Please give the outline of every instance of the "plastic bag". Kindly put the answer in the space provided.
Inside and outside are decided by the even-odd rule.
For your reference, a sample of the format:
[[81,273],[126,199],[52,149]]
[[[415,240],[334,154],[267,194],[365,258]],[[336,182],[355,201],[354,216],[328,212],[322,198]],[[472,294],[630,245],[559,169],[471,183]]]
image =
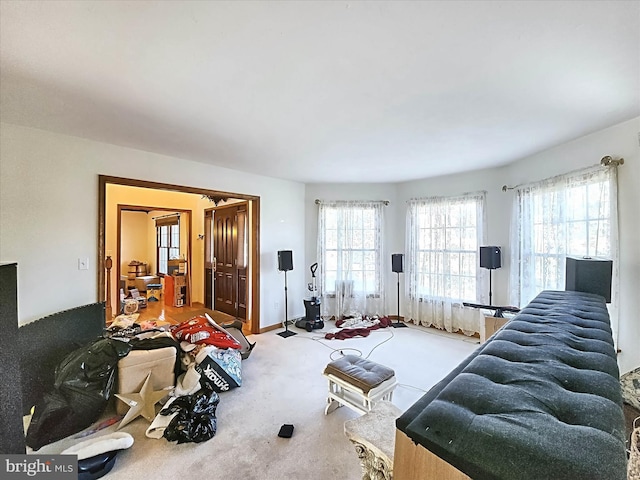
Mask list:
[[124,342],[112,339],[100,339],[88,345],[72,352],[56,367],[53,391],[47,393],[37,403],[26,436],[26,444],[36,451],[43,446],[78,432],[94,423],[104,411],[114,387],[115,373],[118,360],[129,353],[131,346]]
[[220,349],[212,347],[207,347],[199,352],[195,359],[196,363],[195,370],[201,375],[200,380],[200,384],[208,387],[217,392],[223,392],[241,386],[242,382],[241,354],[238,350],[226,349]]
[[180,443],[190,442],[199,443],[210,439],[216,434],[217,426],[216,410],[219,402],[219,395],[214,391],[204,388],[194,394],[178,397],[166,408],[161,411],[160,415],[169,415],[177,412],[165,430],[163,436],[169,441],[176,441]]
[[171,327],[171,334],[179,341],[185,341],[189,343],[211,345],[222,349],[227,348],[240,349],[241,345],[236,341],[234,337],[218,325],[209,321],[205,316],[195,316],[190,320]]

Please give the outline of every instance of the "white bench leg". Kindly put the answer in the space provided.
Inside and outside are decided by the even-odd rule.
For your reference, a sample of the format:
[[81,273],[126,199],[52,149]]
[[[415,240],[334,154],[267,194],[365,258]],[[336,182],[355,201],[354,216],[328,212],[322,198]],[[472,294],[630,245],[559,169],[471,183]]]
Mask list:
[[333,399],[329,398],[328,400],[327,398],[327,405],[325,409],[325,415],[329,415],[328,414],[333,412],[334,411],[338,408],[342,406],[340,403]]

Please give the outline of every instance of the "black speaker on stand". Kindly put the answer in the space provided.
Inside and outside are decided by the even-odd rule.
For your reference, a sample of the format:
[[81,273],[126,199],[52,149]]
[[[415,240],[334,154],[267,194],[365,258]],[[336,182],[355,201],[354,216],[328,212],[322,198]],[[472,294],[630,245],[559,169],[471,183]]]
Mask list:
[[284,278],[285,308],[285,331],[277,333],[278,335],[284,338],[287,338],[291,336],[296,335],[296,333],[288,329],[288,306],[287,283],[287,271],[293,270],[292,250],[284,250],[282,251],[278,251],[278,271],[284,271]]
[[397,273],[397,321],[390,324],[393,328],[407,327],[407,325],[400,321],[400,287],[399,274],[403,272],[403,266],[404,254],[392,254],[392,271]]
[[489,305],[492,305],[492,270],[495,269],[501,268],[501,247],[497,246],[480,246],[480,267],[489,269],[490,275],[489,298]]

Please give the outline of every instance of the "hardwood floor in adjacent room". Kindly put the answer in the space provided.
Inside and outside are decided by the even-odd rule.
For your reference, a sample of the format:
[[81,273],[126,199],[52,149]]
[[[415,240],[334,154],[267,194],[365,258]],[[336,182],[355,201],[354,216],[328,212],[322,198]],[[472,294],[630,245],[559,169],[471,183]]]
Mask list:
[[232,316],[227,315],[221,312],[213,312],[205,308],[202,303],[193,303],[192,306],[173,307],[165,304],[162,296],[160,301],[147,301],[147,307],[139,310],[138,322],[149,320],[163,320],[173,324],[177,324],[189,319],[191,314],[195,315],[200,314],[205,310],[213,317],[216,322],[221,323],[229,322],[236,319]]

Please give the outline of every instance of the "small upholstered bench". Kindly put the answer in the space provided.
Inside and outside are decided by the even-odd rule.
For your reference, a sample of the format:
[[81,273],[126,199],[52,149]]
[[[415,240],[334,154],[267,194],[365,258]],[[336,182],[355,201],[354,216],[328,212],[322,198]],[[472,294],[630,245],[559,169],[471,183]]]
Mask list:
[[391,401],[394,389],[397,385],[393,369],[354,355],[347,355],[339,359],[331,362],[325,368],[323,374],[328,380],[328,394],[325,415],[330,413],[342,405],[362,414],[369,412],[377,401],[384,400]]

